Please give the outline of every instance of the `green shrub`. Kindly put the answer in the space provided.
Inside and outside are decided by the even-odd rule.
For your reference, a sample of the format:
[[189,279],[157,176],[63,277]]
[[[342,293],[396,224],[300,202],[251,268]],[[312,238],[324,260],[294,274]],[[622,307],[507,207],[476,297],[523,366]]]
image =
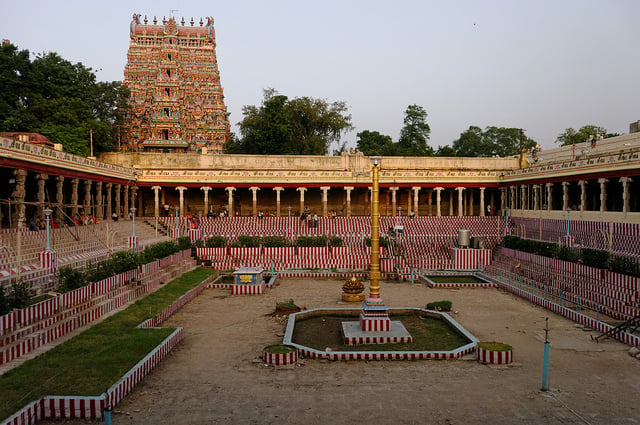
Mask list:
[[31,296],[29,292],[29,285],[25,282],[20,281],[13,283],[10,295],[9,296],[9,303],[11,308],[18,309],[24,309],[30,305]]
[[227,243],[227,239],[225,237],[219,236],[214,236],[207,238],[205,242],[205,246],[208,248],[224,247]]
[[609,267],[609,259],[610,255],[608,251],[593,249],[586,248],[582,248],[581,252],[582,258],[584,264],[596,268],[605,269]]
[[579,250],[573,248],[565,247],[560,247],[558,250],[557,255],[559,259],[572,262],[577,262],[581,257]]
[[431,310],[443,311],[448,312],[446,311],[451,311],[452,303],[451,301],[438,301],[436,302],[431,302],[426,305],[426,309]]
[[201,239],[197,239],[194,244],[195,247],[197,248],[201,248],[205,247],[205,242]]
[[191,247],[191,243],[190,238],[189,236],[185,236],[178,238],[177,242],[178,250],[180,251],[188,249]]
[[636,259],[629,257],[621,255],[613,255],[610,260],[610,267],[613,272],[630,275],[633,276],[640,277],[640,262]]
[[[385,237],[381,236],[379,238],[379,247],[388,247],[388,241]],[[365,242],[366,246],[371,247],[371,238],[365,238]]]
[[267,236],[263,238],[262,239],[262,245],[266,247],[285,247],[289,245],[289,243],[286,237],[280,236]]
[[329,237],[325,235],[318,236],[299,236],[296,241],[297,246],[306,247],[319,247],[326,246],[329,240]]
[[0,286],[0,316],[7,314],[11,311],[10,302],[9,298],[5,292],[4,287]]
[[330,236],[329,239],[331,246],[336,247],[342,246],[343,241],[342,238],[341,238],[337,236]]
[[261,237],[257,236],[256,236],[241,235],[237,237],[237,242],[240,247],[259,247],[261,243]]
[[82,287],[86,285],[87,281],[85,275],[81,270],[70,267],[64,267],[58,269],[55,274],[56,283],[58,292],[66,293]]

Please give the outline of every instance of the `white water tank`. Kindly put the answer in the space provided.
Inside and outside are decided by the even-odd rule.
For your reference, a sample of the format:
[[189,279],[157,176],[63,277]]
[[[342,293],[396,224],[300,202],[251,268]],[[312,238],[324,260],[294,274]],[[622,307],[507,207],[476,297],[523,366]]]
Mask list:
[[466,229],[459,229],[458,232],[458,245],[463,248],[468,248],[470,243],[470,230]]

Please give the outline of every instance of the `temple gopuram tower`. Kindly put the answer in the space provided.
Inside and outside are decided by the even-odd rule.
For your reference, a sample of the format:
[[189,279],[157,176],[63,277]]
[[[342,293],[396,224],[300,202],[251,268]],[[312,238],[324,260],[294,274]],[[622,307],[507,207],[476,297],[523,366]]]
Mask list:
[[209,153],[221,153],[225,142],[231,133],[217,62],[213,17],[206,18],[206,25],[202,19],[195,25],[193,18],[187,26],[183,17],[179,25],[172,16],[159,22],[155,17],[150,24],[146,16],[142,22],[139,14],[134,14],[130,27],[130,43],[124,75],[124,83],[130,90],[130,113],[122,130],[122,148],[134,151],[178,152],[183,151],[196,151],[206,148]]

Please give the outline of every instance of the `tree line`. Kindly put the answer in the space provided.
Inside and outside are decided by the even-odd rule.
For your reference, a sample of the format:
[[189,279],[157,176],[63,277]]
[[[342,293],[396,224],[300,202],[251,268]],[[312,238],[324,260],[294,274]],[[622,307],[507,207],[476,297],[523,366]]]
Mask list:
[[[80,63],[74,64],[51,52],[35,55],[32,60],[30,52],[5,41],[0,48],[0,132],[36,132],[48,137],[52,142],[62,144],[64,151],[84,156],[90,154],[90,134],[92,134],[94,155],[116,149],[124,118],[128,112],[129,91],[121,81],[98,82],[94,71]],[[223,150],[228,154],[298,155],[327,155],[333,143],[343,143],[331,153],[340,155],[346,148],[345,135],[354,129],[348,107],[345,102],[305,97],[290,98],[271,88],[266,88],[261,105],[245,105],[242,109],[243,118],[238,122],[239,136],[232,133]],[[433,148],[429,143],[431,130],[427,120],[428,115],[423,106],[413,104],[408,106],[404,112],[403,126],[397,140],[373,130],[364,130],[357,133],[355,143],[357,150],[366,155],[401,156],[459,156],[474,157],[509,156],[518,154],[521,148],[530,149],[538,145],[520,129],[490,126],[483,129],[472,125],[450,144]],[[578,129],[568,128],[558,136],[556,143],[563,145],[585,142],[594,138],[606,138],[616,135],[597,125],[586,125]]]

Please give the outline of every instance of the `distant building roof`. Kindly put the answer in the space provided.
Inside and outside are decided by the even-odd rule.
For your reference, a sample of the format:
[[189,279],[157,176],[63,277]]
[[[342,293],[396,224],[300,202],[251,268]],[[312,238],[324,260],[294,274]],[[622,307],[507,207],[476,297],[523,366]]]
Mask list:
[[12,138],[22,142],[28,142],[33,144],[42,145],[53,148],[54,147],[54,143],[50,141],[47,137],[38,133],[26,132],[0,132],[0,137]]

